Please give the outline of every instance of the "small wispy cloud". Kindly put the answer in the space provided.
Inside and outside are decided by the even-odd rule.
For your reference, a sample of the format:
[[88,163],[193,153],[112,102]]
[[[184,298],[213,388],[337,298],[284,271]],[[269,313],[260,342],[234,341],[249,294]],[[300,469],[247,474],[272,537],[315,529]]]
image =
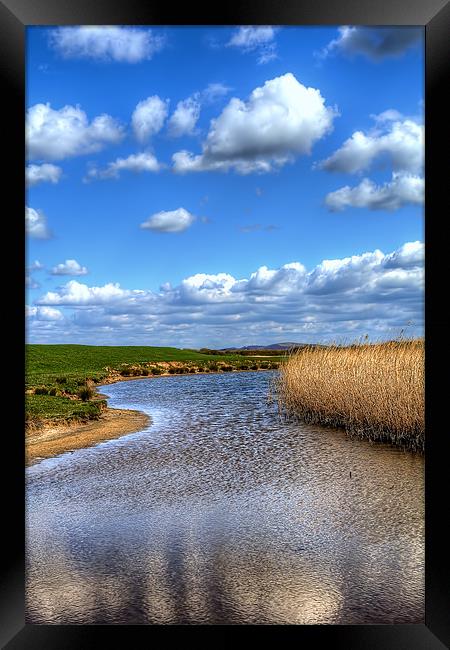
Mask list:
[[270,26],[242,26],[235,30],[231,38],[227,43],[227,47],[234,47],[244,52],[256,53],[257,57],[257,64],[264,64],[278,57],[276,50],[275,35],[278,28]]
[[201,100],[205,103],[212,103],[231,92],[232,88],[221,83],[210,83],[204,90],[200,92]]
[[31,164],[26,167],[25,172],[26,186],[31,187],[45,182],[49,182],[53,184],[57,184],[62,176],[62,169],[58,166],[49,163],[45,163],[40,165],[36,164]]
[[114,161],[108,163],[106,168],[100,169],[93,165],[90,166],[86,175],[82,180],[86,183],[94,180],[117,179],[120,177],[120,172],[127,171],[137,174],[144,172],[157,172],[165,166],[159,162],[151,152],[143,152],[138,154],[132,154],[126,158],[118,158]]
[[39,239],[48,239],[51,237],[51,233],[48,227],[46,216],[42,211],[26,206],[25,209],[25,227],[27,235],[32,238]]
[[271,224],[267,225],[263,225],[258,223],[254,224],[252,224],[244,226],[239,226],[239,230],[244,233],[248,233],[260,231],[264,231],[268,232],[279,229],[279,226],[278,226]]
[[43,264],[38,260],[36,260],[26,267],[29,272],[37,271],[42,270],[45,268],[44,264]]
[[210,83],[204,90],[195,92],[187,98],[178,102],[175,110],[170,117],[168,124],[169,135],[172,137],[180,137],[184,135],[196,135],[196,126],[200,116],[201,109],[204,104],[212,104],[229,93],[231,88],[219,83]]
[[151,29],[121,26],[77,26],[73,27],[58,27],[50,32],[49,40],[50,46],[65,58],[79,59],[86,58],[104,62],[135,63],[151,59],[153,55],[164,47],[166,40],[164,36],[154,34]]

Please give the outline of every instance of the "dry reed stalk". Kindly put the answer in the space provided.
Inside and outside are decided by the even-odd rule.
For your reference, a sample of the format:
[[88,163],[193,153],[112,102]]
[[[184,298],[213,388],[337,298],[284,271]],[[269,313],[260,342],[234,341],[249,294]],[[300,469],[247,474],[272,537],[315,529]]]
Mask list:
[[373,440],[388,442],[405,448],[424,451],[424,342],[421,338],[372,344],[362,343],[346,346],[306,347],[293,354],[281,367],[276,389],[280,412],[287,417],[299,418],[310,423],[343,428],[350,434]]

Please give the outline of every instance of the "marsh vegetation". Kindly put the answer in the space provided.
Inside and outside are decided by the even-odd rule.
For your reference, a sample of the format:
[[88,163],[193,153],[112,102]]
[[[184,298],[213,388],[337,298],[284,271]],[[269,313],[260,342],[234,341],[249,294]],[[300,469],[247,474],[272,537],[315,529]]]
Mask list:
[[346,346],[306,347],[290,356],[282,367],[276,383],[276,390],[280,411],[285,417],[321,425],[344,428],[347,433],[371,440],[387,442],[410,449],[423,451],[425,439],[424,406],[424,342],[421,338],[372,344],[368,343],[359,343]]

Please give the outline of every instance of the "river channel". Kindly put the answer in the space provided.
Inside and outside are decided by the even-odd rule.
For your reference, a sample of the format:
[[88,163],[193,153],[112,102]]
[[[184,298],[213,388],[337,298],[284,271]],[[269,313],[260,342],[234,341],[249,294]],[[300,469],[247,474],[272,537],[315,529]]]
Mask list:
[[57,624],[326,624],[423,623],[424,615],[424,457],[387,446],[349,438],[341,431],[281,421],[274,401],[267,400],[274,371],[263,371],[149,378],[108,385],[98,389],[109,396],[109,406],[143,410],[153,418],[146,430],[40,462],[26,469],[26,623]]

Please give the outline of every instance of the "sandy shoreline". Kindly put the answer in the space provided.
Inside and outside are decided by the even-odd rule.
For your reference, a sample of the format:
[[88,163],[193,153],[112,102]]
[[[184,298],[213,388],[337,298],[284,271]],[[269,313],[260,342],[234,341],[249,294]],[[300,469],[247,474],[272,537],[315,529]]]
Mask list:
[[57,424],[45,423],[41,429],[27,432],[25,442],[26,465],[30,465],[43,459],[53,457],[68,451],[92,446],[102,441],[113,439],[124,435],[142,430],[151,422],[151,418],[143,412],[134,410],[106,408],[98,420],[86,423],[64,424]]

